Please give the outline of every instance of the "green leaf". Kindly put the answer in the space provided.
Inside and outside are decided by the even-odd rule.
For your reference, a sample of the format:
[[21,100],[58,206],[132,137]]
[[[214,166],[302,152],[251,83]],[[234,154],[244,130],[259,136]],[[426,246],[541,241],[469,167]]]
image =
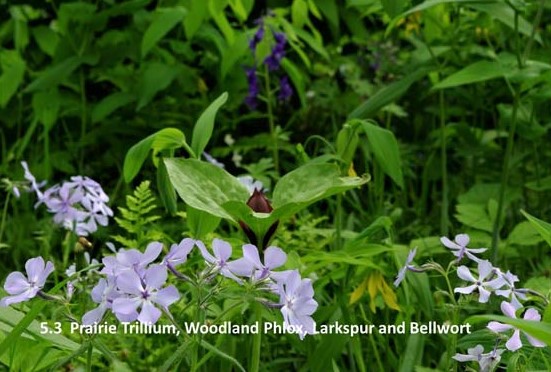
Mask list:
[[221,219],[210,214],[194,208],[188,205],[187,208],[187,223],[193,237],[200,239],[206,235],[214,231],[218,226],[221,220]]
[[240,183],[237,179],[222,169],[214,165],[194,159],[164,159],[170,180],[178,194],[186,204],[192,207],[211,214],[215,216],[237,222],[222,206],[224,204],[230,201],[236,201],[244,203],[248,200],[249,194],[245,186]]
[[295,92],[296,92],[301,102],[301,104],[304,108],[306,106],[305,85],[305,78],[306,74],[302,73],[295,64],[288,59],[284,58],[281,63],[281,65],[289,77],[295,88]]
[[196,156],[200,157],[207,145],[212,135],[216,115],[220,107],[227,101],[228,97],[227,91],[225,92],[211,103],[207,109],[201,114],[194,127],[192,138],[191,146]]
[[178,6],[177,7],[165,8],[158,8],[152,22],[144,33],[141,45],[141,52],[142,58],[145,57],[150,50],[173,28],[180,22],[182,21],[187,12],[185,8]]
[[507,243],[510,244],[529,246],[537,245],[543,241],[542,237],[532,225],[529,221],[523,221],[516,225],[507,238]]
[[228,1],[226,0],[207,0],[209,5],[209,11],[211,16],[222,33],[226,41],[229,45],[233,44],[235,40],[235,36],[234,31],[225,15],[224,10],[226,8]]
[[137,88],[140,95],[137,107],[137,110],[139,110],[148,104],[154,97],[157,93],[167,88],[172,82],[178,73],[178,69],[174,66],[170,66],[159,62],[150,62],[147,66],[141,78],[140,86]]
[[551,224],[542,220],[539,219],[529,214],[523,210],[521,210],[521,212],[528,220],[541,236],[548,244],[550,247],[551,245]]
[[106,97],[97,104],[92,110],[91,117],[92,123],[96,123],[102,121],[112,113],[118,109],[134,101],[135,99],[135,95],[131,93],[123,92],[116,92]]
[[141,168],[150,150],[159,151],[169,149],[174,149],[182,147],[185,143],[185,135],[180,130],[173,128],[165,128],[145,138],[130,148],[125,157],[123,168],[123,174],[126,183],[130,182],[137,174]]
[[495,61],[478,61],[449,76],[435,85],[434,85],[433,89],[442,89],[464,85],[479,82],[485,81],[505,76],[506,70],[501,64]]
[[186,17],[184,24],[185,33],[188,40],[191,40],[204,21],[209,17],[208,1],[189,1],[189,12],[192,16]]
[[478,323],[488,321],[496,321],[511,325],[527,333],[533,337],[551,346],[551,324],[549,323],[528,320],[520,319],[516,319],[499,315],[476,315],[470,317],[465,320],[465,323]]
[[368,122],[363,122],[362,126],[367,136],[371,151],[372,151],[375,158],[385,174],[387,174],[399,187],[403,189],[404,185],[402,169],[402,164],[399,150],[398,143],[393,133],[387,129],[381,128]]
[[412,334],[408,336],[406,348],[402,355],[400,368],[398,372],[409,372],[414,371],[414,366],[418,364],[421,360],[423,356],[424,346],[424,336],[420,334]]
[[421,68],[399,80],[383,88],[355,109],[349,114],[348,119],[359,118],[369,118],[376,114],[380,109],[396,100],[404,94],[405,94],[411,85],[425,76],[431,69],[426,68]]
[[157,187],[159,192],[159,196],[167,212],[171,214],[175,214],[177,210],[177,206],[176,193],[170,181],[166,167],[163,161],[158,162],[157,175]]
[[43,52],[52,57],[54,56],[57,46],[59,42],[59,37],[56,33],[52,28],[45,26],[39,26],[32,29],[32,33],[38,45]]
[[400,14],[400,13],[406,4],[404,0],[381,0],[382,5],[385,12],[391,17],[395,17]]
[[1,70],[0,81],[0,107],[5,107],[11,98],[17,91],[23,80],[26,67],[26,64],[17,51],[3,50],[0,53],[0,66]]
[[84,62],[82,58],[77,56],[73,56],[47,69],[41,73],[39,77],[29,84],[24,90],[25,93],[28,93],[39,90],[47,90],[61,83],[65,80]]
[[299,28],[303,28],[304,24],[308,21],[308,3],[304,0],[294,0],[291,7],[291,12],[292,22],[295,27]]

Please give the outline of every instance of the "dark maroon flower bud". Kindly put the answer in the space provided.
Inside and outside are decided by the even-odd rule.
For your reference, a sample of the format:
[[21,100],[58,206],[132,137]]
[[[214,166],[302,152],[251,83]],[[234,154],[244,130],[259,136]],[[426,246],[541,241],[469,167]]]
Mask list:
[[265,196],[263,192],[255,188],[252,195],[247,202],[247,204],[254,212],[263,213],[268,213],[272,212],[273,208],[271,206],[269,200]]

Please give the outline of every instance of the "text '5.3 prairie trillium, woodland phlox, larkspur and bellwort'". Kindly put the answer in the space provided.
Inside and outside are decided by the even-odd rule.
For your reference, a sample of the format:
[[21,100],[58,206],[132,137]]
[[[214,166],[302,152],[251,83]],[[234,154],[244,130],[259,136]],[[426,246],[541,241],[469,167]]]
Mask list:
[[[174,322],[168,308],[180,299],[180,294],[175,284],[169,284],[169,273],[174,274],[174,278],[188,284],[193,280],[180,272],[180,268],[186,261],[196,246],[207,267],[197,275],[194,283],[208,284],[219,274],[240,284],[248,282],[277,300],[263,299],[259,300],[271,308],[279,308],[283,316],[284,325],[296,327],[299,331],[299,336],[302,340],[306,334],[314,334],[315,325],[312,315],[317,308],[317,303],[313,298],[314,294],[311,279],[302,279],[297,270],[274,271],[285,264],[288,255],[279,247],[271,246],[265,250],[262,260],[256,246],[246,243],[242,248],[243,256],[231,261],[232,246],[224,240],[214,239],[212,243],[212,254],[202,241],[186,238],[177,244],[173,244],[163,259],[158,262],[163,249],[163,244],[159,242],[150,242],[143,253],[136,249],[116,249],[109,243],[114,254],[103,257],[101,265],[95,265],[91,262],[98,283],[91,289],[91,299],[97,306],[83,315],[82,325],[91,325],[101,322],[109,311],[121,322],[137,321],[146,324],[155,324],[164,313]],[[54,270],[52,262],[45,263],[41,256],[29,260],[26,265],[27,277],[18,271],[8,275],[4,288],[11,296],[4,297],[0,302],[4,306],[29,300],[39,294],[47,298],[47,294],[41,292],[48,276]],[[76,283],[74,265],[66,271],[72,283]],[[97,266],[103,266],[96,271]],[[66,300],[70,300],[69,293]]]
[[[466,265],[457,266],[457,277],[468,284],[464,286],[459,286],[453,289],[453,293],[457,293],[465,295],[478,294],[478,302],[487,304],[492,294],[503,297],[509,300],[501,302],[501,311],[508,317],[516,319],[516,313],[524,308],[522,302],[527,300],[527,293],[542,297],[538,292],[527,289],[515,287],[515,283],[519,281],[518,277],[509,271],[504,273],[500,268],[494,267],[490,261],[479,258],[476,254],[484,253],[487,248],[469,248],[470,238],[467,234],[457,234],[453,241],[446,237],[440,239],[441,243],[452,252],[456,259],[450,263],[449,267],[456,266],[464,259],[477,266],[474,270]],[[461,362],[478,361],[481,371],[490,371],[498,364],[505,349],[500,349],[496,346],[490,353],[484,353],[483,347],[480,345],[468,350],[468,354],[455,354],[454,359]],[[419,266],[412,264],[418,249],[413,249],[409,253],[405,263],[400,269],[394,283],[397,288],[404,279],[407,272],[421,272],[434,269],[448,275],[439,264],[429,263]],[[514,352],[523,346],[520,338],[521,331],[513,326],[496,322],[490,322],[487,327],[491,331],[498,333],[513,331],[505,344],[505,348]],[[532,307],[525,310],[523,320],[540,321],[541,317],[537,310]],[[545,347],[545,343],[525,333],[530,344],[535,347]]]
[[113,212],[107,205],[109,198],[99,183],[88,177],[84,176],[73,176],[70,181],[66,181],[60,184],[57,184],[43,191],[40,189],[45,186],[45,181],[38,183],[33,175],[30,171],[27,162],[21,162],[25,172],[24,175],[26,183],[22,182],[13,186],[13,192],[18,198],[20,194],[19,186],[30,192],[35,192],[38,201],[35,205],[36,208],[43,204],[47,207],[48,212],[52,213],[54,222],[59,225],[69,230],[73,231],[80,236],[87,236],[98,229],[98,225],[107,226],[109,217],[113,216]]

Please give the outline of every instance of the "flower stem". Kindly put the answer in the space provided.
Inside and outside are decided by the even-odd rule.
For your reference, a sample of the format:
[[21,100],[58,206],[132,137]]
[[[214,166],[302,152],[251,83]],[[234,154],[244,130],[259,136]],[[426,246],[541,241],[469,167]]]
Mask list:
[[0,225],[0,243],[2,242],[4,229],[5,228],[5,224],[7,213],[7,211],[11,195],[11,194],[12,193],[8,192],[5,200],[2,214],[2,219]]
[[272,92],[270,88],[270,76],[268,67],[265,64],[265,71],[264,75],[265,81],[266,101],[267,105],[270,133],[272,138],[272,142],[273,156],[274,166],[277,176],[279,176],[279,155],[278,144],[277,131],[276,133],[274,118],[272,105],[273,103],[273,97]]
[[[252,355],[250,363],[249,371],[254,372],[259,372],[260,359],[262,332],[260,331],[253,336],[252,345],[252,350],[251,355]],[[262,323],[262,308],[260,303],[255,303],[255,320],[259,326],[259,330],[263,330]]]

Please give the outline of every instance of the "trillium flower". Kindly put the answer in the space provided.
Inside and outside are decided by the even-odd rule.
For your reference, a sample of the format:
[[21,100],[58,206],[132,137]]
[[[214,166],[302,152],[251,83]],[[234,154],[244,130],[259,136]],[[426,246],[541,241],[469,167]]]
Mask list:
[[315,330],[315,322],[311,316],[318,307],[318,303],[313,298],[314,294],[311,279],[302,279],[296,270],[290,273],[284,280],[278,283],[281,308],[285,326],[294,326],[299,332],[299,336],[301,340],[308,334],[314,334]]
[[[162,312],[154,305],[157,305],[168,311],[168,306],[178,300],[181,296],[175,286],[171,285],[161,289],[167,279],[167,274],[166,267],[158,264],[146,269],[142,279],[136,272],[128,271],[120,274],[117,279],[117,286],[120,292],[128,297],[119,297],[113,300],[112,310],[120,321],[133,321],[137,319],[140,323],[151,324],[156,323]],[[139,313],[137,309],[141,309]]]
[[0,306],[4,307],[15,303],[19,303],[33,298],[40,292],[44,285],[48,276],[54,271],[54,267],[53,263],[49,261],[45,263],[43,257],[37,257],[28,260],[25,265],[27,275],[26,277],[20,272],[11,272],[6,279],[4,286],[5,291],[12,296],[6,296],[0,300]]
[[232,248],[230,244],[222,240],[214,238],[212,245],[214,256],[210,253],[208,251],[205,245],[199,239],[196,243],[204,259],[211,267],[212,271],[219,272],[224,276],[241,283],[241,280],[232,272],[236,263],[233,262],[228,262],[232,252]]
[[[506,348],[511,351],[516,351],[522,347],[522,343],[520,336],[521,331],[517,328],[511,325],[494,321],[488,322],[487,328],[494,332],[499,333],[505,332],[509,330],[514,330],[513,334],[506,343]],[[513,305],[505,301],[501,302],[501,309],[504,315],[513,319],[517,319],[515,312],[517,311]],[[536,309],[529,308],[524,314],[523,319],[538,322],[541,320],[541,316]],[[546,344],[522,331],[527,338],[530,344],[535,347],[545,347]]]
[[478,278],[475,278],[468,267],[464,266],[460,266],[457,270],[458,277],[466,281],[475,283],[466,287],[459,287],[454,289],[454,293],[470,294],[477,290],[479,294],[479,302],[484,303],[488,302],[491,292],[490,290],[494,290],[502,286],[502,279],[498,278],[497,280],[487,281],[493,273],[494,269],[491,263],[487,260],[480,260],[478,264]]
[[480,372],[489,372],[499,363],[501,359],[501,354],[506,350],[502,349],[495,349],[489,353],[483,353],[484,349],[482,345],[477,345],[476,347],[468,349],[467,354],[460,354],[458,353],[454,356],[452,358],[460,362],[474,361],[479,362]]
[[418,272],[422,271],[410,264],[413,262],[416,252],[417,248],[415,248],[409,252],[406,261],[404,265],[399,271],[397,276],[393,284],[397,288],[401,282],[405,279],[405,275],[408,270],[411,271]]
[[443,245],[452,250],[452,254],[457,257],[457,262],[459,262],[465,255],[472,260],[477,262],[481,260],[472,253],[481,253],[485,252],[488,248],[477,248],[475,249],[466,247],[470,241],[470,237],[466,234],[457,234],[452,242],[448,237],[441,237],[440,240]]

